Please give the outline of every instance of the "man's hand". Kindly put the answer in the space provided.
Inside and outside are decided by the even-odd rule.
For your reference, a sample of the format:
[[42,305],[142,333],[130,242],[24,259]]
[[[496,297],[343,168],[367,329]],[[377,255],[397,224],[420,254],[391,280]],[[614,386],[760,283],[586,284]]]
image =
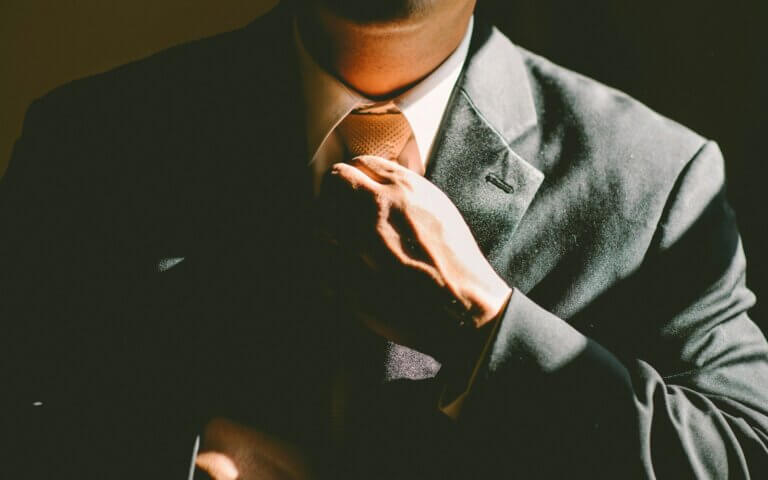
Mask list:
[[207,423],[204,431],[201,450],[196,459],[196,467],[204,471],[214,480],[305,480],[311,478],[304,460],[296,449],[269,435],[222,418],[216,418]]
[[444,193],[426,179],[394,162],[373,155],[354,158],[349,164],[338,163],[333,166],[327,184],[330,189],[336,188],[341,200],[334,204],[336,229],[331,229],[331,234],[344,250],[353,252],[370,276],[354,278],[344,293],[371,329],[395,342],[410,346],[439,358],[447,351],[455,350],[455,345],[444,345],[456,340],[460,322],[480,329],[498,315],[512,292],[510,287],[497,275],[483,255],[460,213]]

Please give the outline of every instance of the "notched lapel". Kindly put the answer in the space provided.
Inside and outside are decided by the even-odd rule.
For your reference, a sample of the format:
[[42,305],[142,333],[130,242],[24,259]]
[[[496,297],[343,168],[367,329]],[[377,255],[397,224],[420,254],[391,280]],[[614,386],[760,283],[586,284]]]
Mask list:
[[509,241],[543,181],[544,174],[511,149],[509,145],[518,137],[536,125],[537,121],[535,108],[523,61],[517,49],[496,30],[480,24],[476,30],[464,74],[454,93],[425,176],[447,194],[463,215],[483,251],[495,265],[501,252],[508,251]]
[[484,253],[490,256],[495,249],[503,248],[511,237],[543,180],[544,175],[509,148],[506,143],[485,121],[473,107],[466,96],[461,91],[454,100],[451,113],[444,126],[443,136],[430,163],[427,178],[445,192],[463,215]]

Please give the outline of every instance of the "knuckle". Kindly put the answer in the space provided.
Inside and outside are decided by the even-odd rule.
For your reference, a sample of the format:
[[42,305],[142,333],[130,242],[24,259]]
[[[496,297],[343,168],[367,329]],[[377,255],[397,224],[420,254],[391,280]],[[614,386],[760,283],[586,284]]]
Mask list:
[[391,195],[392,195],[392,202],[402,208],[403,208],[413,200],[414,191],[409,181],[406,180],[402,182],[399,182],[393,186]]
[[379,211],[383,209],[389,204],[389,199],[387,195],[383,192],[379,191],[370,192],[373,200]]
[[373,194],[374,196],[374,205],[375,203],[377,221],[380,221],[382,219],[386,219],[389,215],[392,205],[391,199],[387,195],[377,192]]
[[407,188],[411,188],[411,180],[407,170],[401,169],[392,168],[391,176],[393,183],[399,186]]

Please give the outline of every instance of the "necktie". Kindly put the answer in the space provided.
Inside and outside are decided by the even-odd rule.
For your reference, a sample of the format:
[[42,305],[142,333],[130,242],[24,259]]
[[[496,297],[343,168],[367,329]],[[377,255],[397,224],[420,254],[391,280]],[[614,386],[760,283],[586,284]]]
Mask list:
[[[412,134],[411,128],[405,116],[391,104],[383,106],[355,110],[348,114],[337,128],[350,156],[367,155],[376,155],[399,163],[423,175],[423,166],[418,158],[403,151]],[[433,358],[411,349],[391,342],[386,342],[383,376],[385,381],[400,379],[422,379],[434,376],[440,366]]]
[[[331,403],[331,440],[339,446],[349,441],[347,427],[349,413],[356,415],[367,414],[371,402],[380,401],[381,385],[400,380],[421,380],[434,377],[441,365],[432,357],[384,339],[377,339],[378,346],[362,351],[351,349],[351,356],[346,357],[334,381]],[[403,152],[412,134],[411,127],[404,115],[391,104],[387,106],[351,111],[336,128],[350,156],[375,155],[394,161],[423,175],[424,169],[417,152]],[[377,364],[381,370],[377,372],[361,365]],[[398,405],[386,403],[378,407],[398,409]],[[350,423],[354,425],[362,421],[353,417]],[[394,384],[388,388],[395,392],[399,391]],[[426,392],[427,382],[421,385]]]
[[411,135],[411,128],[406,118],[401,112],[391,109],[383,111],[378,109],[374,111],[358,110],[349,113],[337,128],[349,154],[354,157],[360,155],[375,155],[395,161],[399,158]]

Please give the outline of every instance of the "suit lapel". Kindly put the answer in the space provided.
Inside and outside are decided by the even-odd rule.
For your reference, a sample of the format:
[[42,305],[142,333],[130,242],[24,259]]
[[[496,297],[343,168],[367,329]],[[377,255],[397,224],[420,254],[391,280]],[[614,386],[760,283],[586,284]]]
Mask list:
[[532,93],[523,61],[516,47],[493,27],[477,23],[464,72],[455,90],[447,111],[426,172],[426,177],[447,194],[463,215],[483,251],[495,266],[500,267],[496,259],[503,252],[544,179],[544,174],[510,147],[515,140],[536,126],[537,118]]
[[[537,118],[532,93],[523,61],[517,49],[495,29],[478,22],[475,28],[464,72],[455,88],[428,166],[426,177],[446,193],[462,214],[484,253],[498,272],[507,269],[509,242],[544,179],[544,175],[509,146],[536,126]],[[441,366],[432,358],[388,341],[385,358],[385,382],[402,378],[421,379],[434,376]]]

